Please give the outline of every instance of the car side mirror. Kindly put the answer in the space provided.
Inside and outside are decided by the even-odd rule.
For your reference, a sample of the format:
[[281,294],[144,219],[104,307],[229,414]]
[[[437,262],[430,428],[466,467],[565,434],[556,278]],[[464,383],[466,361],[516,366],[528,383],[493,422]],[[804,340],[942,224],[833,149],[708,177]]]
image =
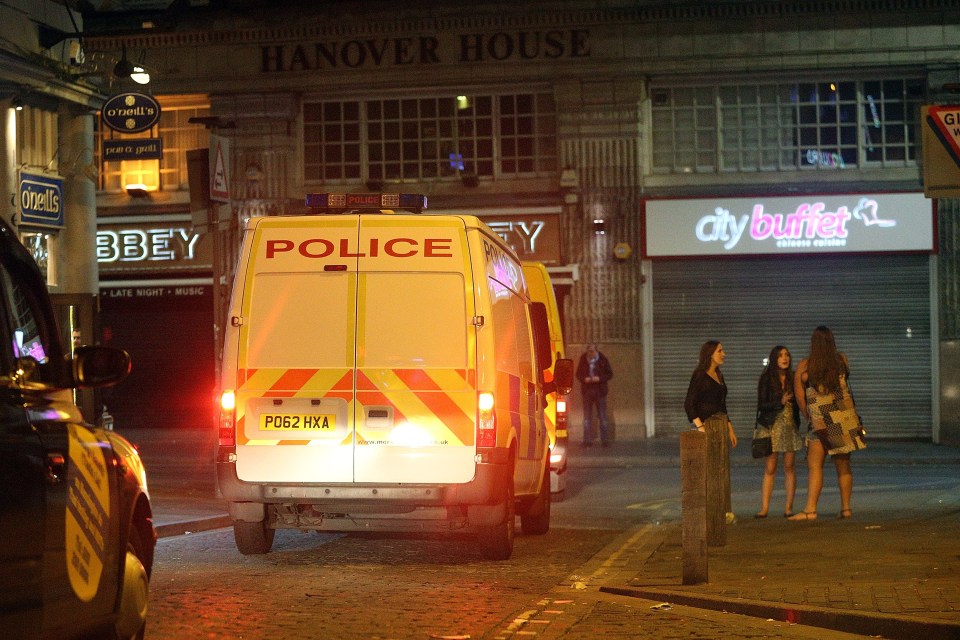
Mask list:
[[77,388],[91,388],[112,386],[123,380],[131,372],[132,364],[129,354],[124,350],[110,347],[96,346],[81,346],[76,349],[72,362],[72,368],[74,384]]
[[574,364],[572,359],[558,359],[555,364],[554,371],[554,380],[556,384],[558,392],[564,395],[568,394],[572,391],[574,374]]

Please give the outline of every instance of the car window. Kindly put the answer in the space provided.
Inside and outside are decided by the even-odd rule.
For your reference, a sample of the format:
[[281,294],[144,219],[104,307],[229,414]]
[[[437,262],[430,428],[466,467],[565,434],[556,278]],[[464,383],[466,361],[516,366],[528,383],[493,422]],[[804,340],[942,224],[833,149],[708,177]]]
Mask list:
[[23,382],[44,383],[54,384],[59,371],[60,348],[52,324],[52,318],[45,317],[41,300],[45,292],[33,290],[27,285],[34,280],[28,277],[18,277],[10,271],[8,265],[1,265],[0,270],[0,294],[3,298],[3,324],[2,337],[5,343],[0,351],[0,364],[8,375],[15,368],[23,372],[21,376]]

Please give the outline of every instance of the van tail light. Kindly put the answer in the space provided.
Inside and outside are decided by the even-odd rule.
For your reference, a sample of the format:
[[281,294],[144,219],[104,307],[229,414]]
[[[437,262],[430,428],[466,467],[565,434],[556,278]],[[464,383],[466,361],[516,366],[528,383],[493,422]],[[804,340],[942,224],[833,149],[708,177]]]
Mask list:
[[566,468],[567,461],[566,460],[568,436],[568,404],[566,396],[558,394],[556,401],[555,427],[556,431],[556,442],[551,452],[550,464],[552,470],[559,472]]
[[494,406],[495,406],[494,395],[489,392],[481,392],[478,396],[477,439],[477,448],[491,448],[496,446],[497,439],[496,434],[496,424]]
[[220,404],[220,415],[218,437],[218,445],[221,447],[235,447],[236,443],[235,426],[235,411],[236,403],[235,392],[232,390],[225,390],[221,393]]

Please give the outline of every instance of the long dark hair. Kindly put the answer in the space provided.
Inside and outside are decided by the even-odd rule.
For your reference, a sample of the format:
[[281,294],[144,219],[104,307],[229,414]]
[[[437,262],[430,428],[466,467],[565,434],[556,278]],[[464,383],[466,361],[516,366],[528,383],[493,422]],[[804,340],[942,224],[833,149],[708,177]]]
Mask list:
[[715,352],[720,343],[718,340],[708,340],[701,346],[698,363],[696,368],[694,374],[701,371],[706,372],[710,366],[713,353]]
[[849,376],[849,371],[842,356],[838,351],[833,334],[828,327],[821,325],[816,328],[811,336],[810,351],[808,358],[808,384],[820,392],[840,390],[840,376]]
[[[768,362],[761,375],[759,385],[761,389],[765,384],[772,390],[774,395],[780,395],[786,390],[792,390],[794,375],[792,367],[792,356],[788,348],[781,345],[776,345],[771,351],[768,358]],[[783,386],[781,386],[779,372],[778,360],[781,351],[786,351],[791,358],[791,361],[786,370],[786,375]]]

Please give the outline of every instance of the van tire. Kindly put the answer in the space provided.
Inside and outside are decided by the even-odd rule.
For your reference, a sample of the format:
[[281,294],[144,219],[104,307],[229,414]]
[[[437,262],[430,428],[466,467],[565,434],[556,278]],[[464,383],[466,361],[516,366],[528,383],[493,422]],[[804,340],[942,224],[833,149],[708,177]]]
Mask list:
[[507,560],[511,557],[514,545],[516,512],[513,471],[512,465],[507,474],[508,481],[504,482],[503,499],[505,515],[504,520],[497,524],[483,528],[479,534],[479,541],[482,554],[486,559],[495,560]]
[[521,527],[524,534],[529,535],[543,535],[549,532],[551,512],[551,500],[549,468],[546,468],[539,493],[521,515]]
[[234,521],[233,526],[236,545],[239,551],[245,555],[255,555],[266,554],[272,547],[275,535],[275,529],[268,527],[266,518],[260,522],[250,522]]

